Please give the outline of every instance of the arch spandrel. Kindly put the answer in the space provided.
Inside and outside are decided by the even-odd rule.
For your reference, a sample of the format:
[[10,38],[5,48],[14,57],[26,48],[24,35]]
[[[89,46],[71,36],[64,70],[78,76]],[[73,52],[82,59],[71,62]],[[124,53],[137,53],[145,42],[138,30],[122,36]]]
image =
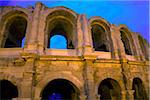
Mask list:
[[126,25],[122,24],[121,23],[118,27],[118,28],[121,32],[122,29],[127,35],[129,39],[130,37],[132,40],[132,33]]
[[45,10],[43,14],[44,14],[45,17],[49,16],[50,14],[54,12],[61,11],[68,12],[69,13],[76,18],[77,18],[77,13],[70,9],[63,6],[59,6],[59,7],[52,8]]
[[98,16],[93,16],[95,17],[91,17],[88,21],[90,26],[93,24],[97,24],[101,25],[104,29],[108,31],[110,27],[110,23],[103,18]]
[[[17,6],[15,7],[6,8],[8,7],[5,8],[5,6],[1,14],[0,18],[1,22],[0,20],[0,26],[1,26],[5,25],[3,24],[7,22],[6,20],[7,20],[16,15],[19,16],[20,16],[24,17],[29,23],[32,19],[32,14],[33,14],[31,10],[23,8]],[[1,28],[3,27],[0,27]]]
[[1,74],[0,76],[0,80],[6,80],[10,81],[13,85],[17,86],[18,92],[18,96],[20,96],[21,92],[21,79],[14,77],[16,76],[5,74]]
[[5,74],[1,74],[0,76],[0,80],[6,80],[10,81],[15,85],[17,86],[20,85],[21,80],[12,75]]
[[20,10],[21,11],[17,10],[7,10],[6,12],[2,13],[1,18],[0,29],[0,33],[3,34],[4,32],[3,31],[5,30],[7,22],[8,24],[10,20],[11,21],[12,18],[18,16],[25,18],[28,22],[29,20],[28,19],[28,15]]
[[[6,27],[6,24],[12,21],[10,20],[14,17],[19,17],[17,16],[25,18],[27,21],[28,23],[29,21],[29,17],[27,13],[21,10],[9,10],[7,11],[3,13],[2,13],[1,17],[1,21],[0,25],[1,31],[0,29],[2,35],[2,33],[5,33],[3,32]],[[31,16],[31,15],[30,14],[30,16]]]
[[134,43],[132,33],[126,25],[122,24],[121,23],[118,27],[119,30],[125,32],[125,35],[126,33],[128,40],[129,38],[132,43],[133,45]]
[[[40,80],[39,81],[39,82],[36,87],[40,90],[37,91],[41,91],[37,93],[40,93],[45,87],[45,85],[46,87],[48,83],[53,80],[58,79],[63,79],[67,80],[71,82],[79,89],[80,93],[83,93],[80,91],[84,91],[82,90],[84,86],[82,85],[84,85],[81,80],[80,80],[76,77],[68,73],[59,73],[55,74],[52,74],[48,75],[50,74],[46,75],[45,76],[45,77]],[[40,97],[40,94],[37,94],[38,97]]]
[[18,7],[11,7],[11,8],[6,10],[2,12],[1,17],[6,17],[7,19],[7,17],[12,15],[16,12],[20,12],[21,13],[19,14],[24,13],[24,15],[28,17],[33,16],[31,14],[33,13],[29,10],[24,8]]

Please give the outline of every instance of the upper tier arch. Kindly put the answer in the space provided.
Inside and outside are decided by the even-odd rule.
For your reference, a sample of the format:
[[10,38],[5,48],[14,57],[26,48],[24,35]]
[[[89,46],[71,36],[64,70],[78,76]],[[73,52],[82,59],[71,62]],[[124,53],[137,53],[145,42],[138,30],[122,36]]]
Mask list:
[[64,15],[67,17],[73,19],[71,18],[75,18],[76,19],[78,14],[72,10],[66,7],[62,6],[58,6],[58,7],[51,8],[44,11],[44,17],[47,18],[48,16],[53,14],[53,13],[61,11],[61,13],[56,13],[55,16],[62,15],[62,11],[64,13],[65,12],[69,14],[69,16]]
[[93,16],[95,17],[91,17],[89,20],[89,24],[88,22],[89,26],[89,31],[91,31],[90,34],[91,32],[93,43],[93,47],[95,50],[96,51],[103,51],[108,52],[112,51],[113,48],[110,46],[110,43],[113,43],[109,41],[111,41],[111,39],[110,24],[104,19],[98,16]]
[[89,23],[90,25],[97,24],[101,25],[104,29],[108,31],[110,27],[110,23],[103,18],[98,16],[94,16],[89,19]]
[[119,28],[121,38],[125,48],[125,53],[131,55],[136,55],[136,50],[133,49],[136,47],[132,47],[136,45],[134,45],[134,41],[133,38],[132,33],[128,28],[126,25],[122,24],[121,25],[120,24],[118,28]]
[[[75,44],[77,33],[77,29],[76,25],[77,19],[77,14],[73,11],[65,7],[59,6],[61,7],[50,8],[52,9],[46,9],[44,12],[43,18],[45,23],[44,24],[45,27],[44,28],[45,37],[46,39],[50,38],[54,35],[57,35],[61,33],[61,35],[65,36],[68,41],[67,46],[68,48],[73,48],[73,50],[76,46],[76,42]],[[46,40],[45,43],[47,43],[48,40]],[[71,47],[68,46],[71,44],[72,44]],[[46,44],[45,45],[48,47],[48,45]]]

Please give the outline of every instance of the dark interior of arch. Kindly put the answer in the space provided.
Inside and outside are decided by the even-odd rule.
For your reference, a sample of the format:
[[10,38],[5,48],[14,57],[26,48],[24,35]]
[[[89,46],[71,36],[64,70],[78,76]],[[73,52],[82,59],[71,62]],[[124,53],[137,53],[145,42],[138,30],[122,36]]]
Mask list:
[[115,80],[111,79],[108,78],[108,79],[103,80],[100,84],[98,90],[98,94],[100,94],[100,100],[121,100],[121,90],[119,85]]
[[7,33],[6,32],[7,36],[5,37],[7,37],[4,47],[5,48],[21,47],[23,47],[22,42],[22,41],[25,36],[27,24],[27,20],[25,18],[18,16],[16,17],[11,19],[10,22],[7,23],[7,27],[6,28],[8,29],[5,29]]
[[130,44],[129,42],[131,42],[129,40],[124,32],[124,31],[121,30],[120,32],[121,34],[121,39],[124,45],[125,53],[129,55],[132,55]]
[[18,97],[18,92],[17,87],[10,82],[6,80],[0,80],[0,100],[12,100],[10,99]]
[[[58,21],[54,21],[49,24],[53,24],[48,28],[50,28],[49,33],[50,34],[49,37],[48,42],[48,46],[46,47],[50,48],[50,40],[52,36],[57,35],[61,35],[65,37],[67,42],[67,47],[65,48],[70,49],[74,49],[75,47],[74,46],[73,39],[73,35],[72,37],[73,33],[73,27],[70,23],[63,19],[55,19]],[[64,42],[62,41],[57,41],[60,42]],[[52,45],[56,45],[58,44],[54,44]]]
[[134,78],[133,80],[132,89],[135,90],[134,95],[134,100],[149,100],[144,87],[142,82],[141,79],[137,78]]
[[44,88],[44,89],[41,96],[42,96],[42,100],[79,100],[79,93],[77,88],[70,82],[64,79],[57,79],[52,81]]
[[103,29],[100,25],[94,24],[96,25],[92,25],[92,31],[91,29],[92,33],[93,46],[95,50],[96,51],[102,51],[109,52],[108,48],[106,44],[106,34],[104,28]]

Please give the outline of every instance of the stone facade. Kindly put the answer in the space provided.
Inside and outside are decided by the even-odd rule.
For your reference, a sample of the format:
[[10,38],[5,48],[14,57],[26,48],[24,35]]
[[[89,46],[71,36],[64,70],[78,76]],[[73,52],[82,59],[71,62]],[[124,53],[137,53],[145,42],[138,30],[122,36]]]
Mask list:
[[[0,99],[7,98],[7,93],[2,92],[13,91],[12,88],[16,89],[16,94],[12,94],[13,100],[35,100],[48,99],[47,95],[54,95],[52,94],[47,94],[47,87],[51,93],[51,89],[57,90],[61,89],[65,92],[70,91],[62,96],[68,95],[68,98],[74,100],[104,100],[108,99],[115,100],[148,100],[149,88],[149,80],[148,76],[149,70],[149,60],[148,51],[149,45],[138,33],[132,32],[124,25],[117,26],[109,23],[104,19],[100,17],[93,17],[88,20],[84,14],[79,14],[65,7],[59,7],[49,8],[40,3],[36,3],[35,7],[22,8],[17,6],[9,7],[0,7],[0,76],[1,88],[3,87],[3,81],[7,86],[6,82],[12,85],[11,88],[5,88],[1,89],[1,92],[5,97],[1,97]],[[67,45],[68,49],[52,49],[48,48],[48,39],[55,35],[51,32],[62,33],[67,38]],[[23,39],[16,35],[17,38],[12,38],[16,36],[11,34],[16,29],[15,25],[19,27],[17,32],[23,33],[23,31],[19,31],[21,29],[25,31],[25,44],[23,48],[16,46],[14,48],[9,45],[10,41],[6,40],[11,37],[14,44],[17,41],[14,39]],[[60,87],[59,89],[55,87]]]

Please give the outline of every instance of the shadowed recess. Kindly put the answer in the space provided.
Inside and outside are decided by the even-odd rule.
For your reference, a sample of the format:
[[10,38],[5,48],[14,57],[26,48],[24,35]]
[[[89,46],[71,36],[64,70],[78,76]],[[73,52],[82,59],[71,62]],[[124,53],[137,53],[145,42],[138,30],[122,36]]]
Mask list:
[[42,96],[42,100],[79,100],[79,91],[74,84],[67,80],[63,79],[56,79],[52,81],[48,83],[48,84],[44,89],[41,95]]
[[18,92],[17,87],[10,82],[11,81],[4,80],[0,80],[0,100],[12,100],[12,98],[17,98],[18,96]]
[[132,88],[135,92],[134,93],[134,100],[148,100],[148,98],[144,87],[141,79],[139,78],[134,78],[133,81]]
[[121,100],[121,90],[120,86],[117,81],[114,80],[110,78],[106,78],[108,79],[104,79],[100,84],[98,89],[98,93],[100,96],[100,100]]
[[24,42],[23,38],[24,39],[26,31],[27,23],[26,19],[22,17],[18,16],[13,18],[12,17],[11,21],[8,22],[6,26],[6,29],[5,30],[6,34],[5,34],[7,38],[5,41],[4,39],[5,43],[4,48],[8,48],[19,47],[23,47],[24,45],[23,41]]

